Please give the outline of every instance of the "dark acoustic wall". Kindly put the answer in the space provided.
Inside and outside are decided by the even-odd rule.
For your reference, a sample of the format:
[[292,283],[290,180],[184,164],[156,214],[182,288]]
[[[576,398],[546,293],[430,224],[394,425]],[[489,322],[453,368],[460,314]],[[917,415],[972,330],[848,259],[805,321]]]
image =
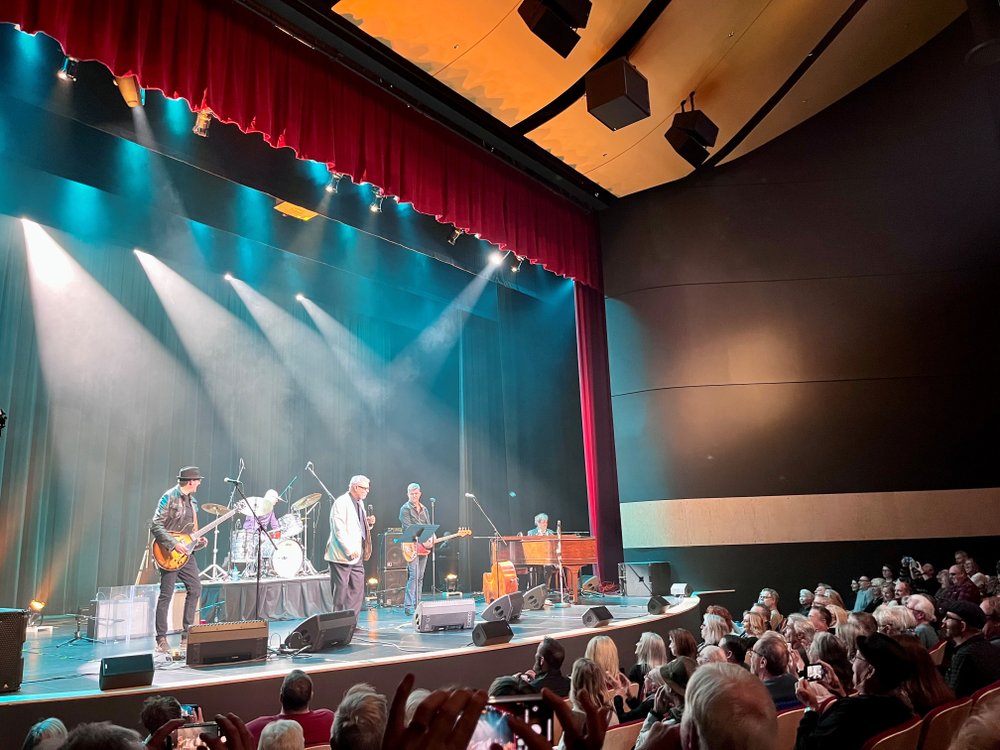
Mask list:
[[[877,573],[883,549],[896,555],[899,539],[918,558],[918,539],[1000,534],[998,493],[972,490],[1000,486],[997,456],[1000,265],[995,254],[1000,238],[1000,151],[981,72],[962,63],[972,37],[963,17],[915,54],[779,139],[734,162],[677,183],[627,198],[602,215],[613,403],[626,558],[673,560],[675,579],[691,578],[697,587],[737,586],[744,607],[765,582],[790,595],[817,578]],[[932,549],[939,560],[954,539]],[[982,546],[995,558],[996,544]]]

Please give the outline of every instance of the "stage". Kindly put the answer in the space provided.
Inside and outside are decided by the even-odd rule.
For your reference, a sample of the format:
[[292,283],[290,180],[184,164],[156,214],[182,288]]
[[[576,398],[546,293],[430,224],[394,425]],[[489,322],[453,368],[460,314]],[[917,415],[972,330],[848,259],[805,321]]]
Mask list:
[[[147,695],[169,693],[184,703],[201,705],[206,717],[231,710],[246,719],[279,711],[277,697],[282,678],[294,667],[310,673],[316,686],[313,707],[336,707],[344,691],[353,684],[366,681],[390,696],[405,673],[414,672],[417,686],[430,688],[459,685],[487,688],[494,677],[530,668],[538,642],[547,634],[558,638],[567,649],[566,674],[594,635],[605,634],[616,640],[624,667],[632,665],[634,646],[642,632],[650,629],[664,636],[671,628],[684,627],[697,633],[701,602],[698,597],[687,598],[661,615],[648,615],[647,599],[595,596],[569,607],[523,612],[520,621],[511,625],[515,637],[509,643],[479,648],[473,646],[471,629],[418,634],[400,607],[363,609],[351,644],[320,653],[269,656],[265,662],[198,668],[156,654],[152,686],[101,692],[97,683],[101,658],[151,652],[152,637],[105,643],[78,642],[67,644],[77,626],[72,618],[59,620],[52,631],[29,632],[25,647],[24,677],[19,692],[0,695],[0,722],[18,743],[31,725],[46,716],[58,716],[70,727],[82,721],[108,720],[137,729],[140,706]],[[584,627],[582,616],[590,607],[604,604],[615,618],[603,628]],[[269,622],[269,645],[276,649],[301,620],[277,620]],[[483,612],[483,601],[477,600],[477,612]],[[179,636],[171,636],[171,643],[176,646]]]

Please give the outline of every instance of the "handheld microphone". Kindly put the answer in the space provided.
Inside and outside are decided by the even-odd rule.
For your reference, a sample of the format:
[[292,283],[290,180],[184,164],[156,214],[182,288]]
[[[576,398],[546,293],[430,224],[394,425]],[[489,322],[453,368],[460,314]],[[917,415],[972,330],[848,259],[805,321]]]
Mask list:
[[467,492],[465,493],[465,497],[475,499],[475,495],[471,493]]
[[241,480],[226,477],[224,480],[225,483],[230,483],[235,485],[242,484]]
[[429,499],[429,503],[433,505],[434,504],[436,503],[436,498],[432,497]]
[[370,504],[368,504],[367,509],[368,515],[372,516],[374,515],[373,506]]

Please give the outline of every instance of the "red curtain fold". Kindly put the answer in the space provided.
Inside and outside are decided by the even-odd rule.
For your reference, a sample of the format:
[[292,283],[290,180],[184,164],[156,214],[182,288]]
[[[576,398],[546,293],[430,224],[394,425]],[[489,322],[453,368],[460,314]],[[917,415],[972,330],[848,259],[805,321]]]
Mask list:
[[399,101],[361,77],[299,43],[247,9],[226,0],[7,0],[0,12],[0,20],[19,23],[26,32],[42,31],[59,41],[68,56],[104,63],[116,75],[135,75],[142,86],[186,99],[195,110],[208,106],[221,120],[235,123],[244,131],[260,132],[273,147],[292,147],[300,158],[326,163],[357,181],[366,180],[444,222],[456,225],[589,287],[600,290],[601,278],[595,217]]
[[623,547],[612,411],[609,364],[604,296],[601,292],[576,282],[575,290],[576,322],[584,451],[591,532],[598,540],[598,576],[603,580],[617,581],[618,563],[623,562]]

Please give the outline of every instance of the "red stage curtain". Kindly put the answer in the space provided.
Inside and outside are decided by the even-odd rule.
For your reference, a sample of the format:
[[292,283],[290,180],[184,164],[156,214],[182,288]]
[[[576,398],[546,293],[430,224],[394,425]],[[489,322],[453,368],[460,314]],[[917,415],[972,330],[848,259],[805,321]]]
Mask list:
[[575,283],[576,320],[583,436],[591,533],[598,539],[598,575],[602,581],[617,581],[618,563],[623,562],[623,547],[614,437],[604,295],[595,289]]
[[261,132],[271,145],[292,147],[299,157],[325,163],[359,181],[366,180],[444,222],[456,225],[589,287],[601,288],[598,243],[595,217],[395,99],[371,83],[277,30],[268,22],[229,0],[7,0],[0,11],[0,20],[19,23],[26,32],[42,31],[60,41],[66,54],[81,60],[98,60],[118,76],[135,75],[142,86],[186,99],[193,108],[209,107],[221,120],[233,122],[245,131]]

